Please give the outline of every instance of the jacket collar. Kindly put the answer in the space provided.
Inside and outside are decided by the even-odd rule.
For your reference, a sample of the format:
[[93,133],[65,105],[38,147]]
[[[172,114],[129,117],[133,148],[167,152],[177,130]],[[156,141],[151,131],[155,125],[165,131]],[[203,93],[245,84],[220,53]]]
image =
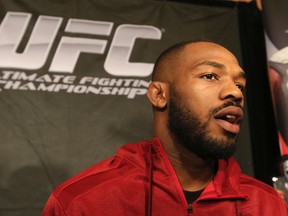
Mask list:
[[[173,178],[174,180],[179,182],[175,172],[162,146],[161,140],[158,138],[154,138],[150,141],[143,141],[137,145],[133,144],[128,144],[118,150],[117,156],[124,157],[140,167],[151,170],[149,171],[154,173],[156,169],[158,174]],[[204,198],[215,199],[215,198],[219,199],[224,198],[247,199],[247,196],[239,193],[239,185],[241,170],[239,166],[233,157],[232,157],[227,160],[218,160],[218,168],[216,173],[213,179],[207,186],[200,197]],[[178,190],[182,190],[180,183],[178,185]],[[153,165],[153,168],[150,167]]]
[[[224,199],[230,197],[228,198],[243,199],[247,199],[247,196],[238,192],[240,187],[239,182],[240,180],[241,170],[239,166],[234,157],[231,157],[227,160],[220,159],[216,162],[218,162],[217,171],[211,182],[206,187],[202,194],[209,198],[215,198],[215,197]],[[158,138],[152,138],[152,147],[156,155],[159,154],[162,160],[170,170],[170,175],[174,176],[178,179],[170,162],[162,146],[161,140]],[[154,159],[154,166],[157,166],[157,164]]]

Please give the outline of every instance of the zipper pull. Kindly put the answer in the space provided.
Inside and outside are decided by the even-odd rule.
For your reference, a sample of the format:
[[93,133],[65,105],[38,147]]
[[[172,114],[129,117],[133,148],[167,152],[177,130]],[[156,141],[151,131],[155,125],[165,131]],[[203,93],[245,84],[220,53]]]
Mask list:
[[187,210],[189,215],[190,214],[193,212],[192,204],[189,204]]

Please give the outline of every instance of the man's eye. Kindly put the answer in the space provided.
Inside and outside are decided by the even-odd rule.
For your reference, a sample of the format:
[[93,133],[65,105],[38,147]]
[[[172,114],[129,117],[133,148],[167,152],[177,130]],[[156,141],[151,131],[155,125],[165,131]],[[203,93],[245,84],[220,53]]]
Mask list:
[[245,86],[239,83],[236,83],[236,86],[241,90],[239,91],[243,92],[245,88]]
[[206,74],[202,76],[202,78],[210,80],[214,80],[217,79],[215,75],[213,74]]

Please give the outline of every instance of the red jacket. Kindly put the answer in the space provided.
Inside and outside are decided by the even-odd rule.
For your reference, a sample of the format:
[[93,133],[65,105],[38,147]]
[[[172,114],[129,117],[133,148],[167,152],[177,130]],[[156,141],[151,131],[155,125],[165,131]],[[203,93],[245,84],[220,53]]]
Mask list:
[[281,216],[288,215],[287,206],[283,199],[277,194],[273,188],[251,177],[242,174],[238,165],[232,157],[227,161],[223,160],[219,160],[218,165],[218,170],[214,178],[205,189],[197,200],[193,204],[188,214],[188,206],[180,184],[171,164],[166,155],[159,139],[155,138],[150,141],[144,141],[138,144],[128,144],[118,149],[117,155],[93,166],[72,178],[58,187],[51,195],[43,211],[42,216],[84,216],[82,215],[91,216],[117,216],[142,216],[146,215],[161,216],[209,216],[231,216],[235,215],[250,216]]

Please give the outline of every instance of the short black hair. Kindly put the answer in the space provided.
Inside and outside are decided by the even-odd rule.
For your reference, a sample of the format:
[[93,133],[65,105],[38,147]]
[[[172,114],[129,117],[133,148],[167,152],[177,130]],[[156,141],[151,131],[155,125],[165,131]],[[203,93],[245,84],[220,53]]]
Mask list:
[[180,42],[173,45],[168,48],[162,52],[156,60],[154,66],[154,68],[152,74],[152,81],[161,81],[159,78],[160,73],[163,69],[163,67],[165,63],[169,58],[174,58],[172,57],[176,55],[174,54],[180,53],[186,46],[194,43],[203,42],[208,42],[218,44],[210,40],[206,40],[202,39],[200,40],[193,40]]

